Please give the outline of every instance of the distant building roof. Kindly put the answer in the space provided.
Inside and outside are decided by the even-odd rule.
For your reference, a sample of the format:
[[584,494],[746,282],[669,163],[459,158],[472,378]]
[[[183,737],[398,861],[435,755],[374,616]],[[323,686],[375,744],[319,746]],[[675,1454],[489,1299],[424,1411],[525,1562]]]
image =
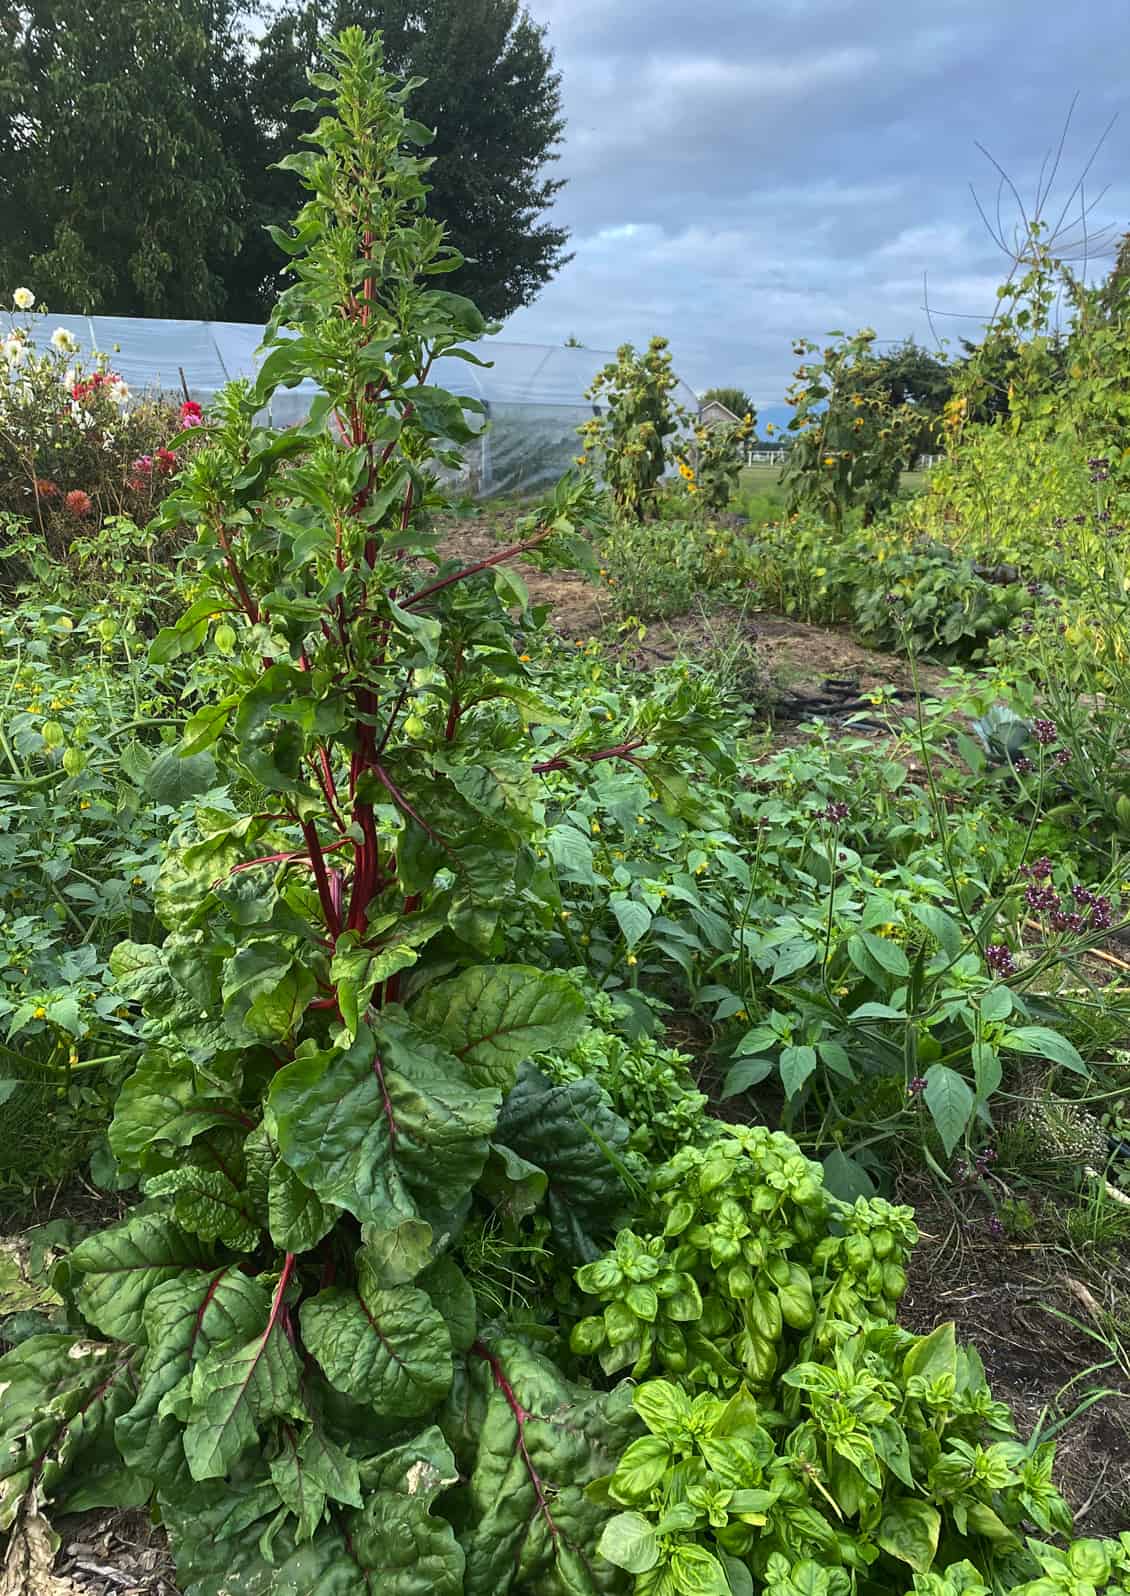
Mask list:
[[700,424],[710,426],[725,423],[738,423],[740,418],[719,400],[713,399],[700,406],[699,413]]

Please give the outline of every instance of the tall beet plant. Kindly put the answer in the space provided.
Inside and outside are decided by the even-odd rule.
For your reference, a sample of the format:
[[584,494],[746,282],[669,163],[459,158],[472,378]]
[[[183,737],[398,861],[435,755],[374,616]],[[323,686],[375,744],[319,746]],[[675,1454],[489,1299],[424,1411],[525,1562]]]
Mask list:
[[[545,1212],[565,1269],[591,1257],[623,1198],[614,1153],[628,1133],[586,1081],[554,1088],[524,1061],[535,1051],[570,1047],[583,1025],[582,1001],[565,976],[507,960],[507,916],[554,898],[540,837],[539,774],[642,749],[543,739],[554,718],[527,678],[511,618],[522,584],[502,569],[512,555],[570,564],[585,545],[576,528],[594,502],[584,479],[565,483],[516,544],[472,566],[441,558],[429,523],[444,499],[436,472],[456,461],[476,406],[429,381],[436,356],[462,353],[485,329],[473,305],[441,285],[460,260],[425,213],[425,130],[406,116],[407,87],[383,72],[379,42],[350,29],[328,46],[310,149],[286,160],[310,195],[292,230],[275,232],[293,274],[271,321],[258,382],[225,390],[166,513],[196,529],[199,588],[182,619],[154,641],[158,661],[192,653],[213,630],[226,671],[220,694],[194,716],[162,779],[201,800],[167,852],[157,897],[165,941],[118,946],[112,964],[124,997],[139,1006],[147,1048],[118,1100],[109,1140],[120,1166],[138,1174],[143,1201],[119,1224],[73,1250],[57,1275],[73,1320],[23,1341],[0,1362],[0,1522],[33,1559],[44,1501],[60,1508],[152,1501],[172,1534],[181,1585],[194,1596],[266,1592],[488,1595],[618,1590],[625,1575],[594,1554],[606,1512],[583,1488],[612,1469],[635,1423],[626,1395],[575,1388],[550,1361],[481,1318],[458,1243],[472,1214]],[[306,423],[279,433],[260,425],[278,389],[304,383],[312,394]],[[212,782],[222,764],[239,805]]]

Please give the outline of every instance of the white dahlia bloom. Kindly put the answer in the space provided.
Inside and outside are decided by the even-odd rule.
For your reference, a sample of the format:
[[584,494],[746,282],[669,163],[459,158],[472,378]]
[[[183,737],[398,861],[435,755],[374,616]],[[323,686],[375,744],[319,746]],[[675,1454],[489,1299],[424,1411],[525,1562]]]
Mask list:
[[79,346],[78,341],[72,333],[64,327],[59,327],[52,333],[50,341],[53,347],[59,352],[69,354],[77,352]]
[[20,310],[29,310],[33,308],[35,303],[34,293],[26,287],[19,287],[14,290],[13,301],[16,308]]

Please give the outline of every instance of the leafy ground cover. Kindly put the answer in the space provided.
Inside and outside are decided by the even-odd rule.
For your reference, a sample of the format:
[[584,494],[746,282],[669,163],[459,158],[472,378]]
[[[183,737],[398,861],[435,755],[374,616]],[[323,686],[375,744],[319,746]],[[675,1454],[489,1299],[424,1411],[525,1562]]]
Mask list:
[[[255,387],[236,385],[182,437],[174,487],[151,534],[118,529],[127,550],[194,529],[177,578],[157,603],[123,556],[121,613],[83,597],[80,570],[26,533],[35,581],[8,622],[4,721],[5,1103],[26,1108],[4,1153],[24,1223],[0,1252],[0,1506],[10,1586],[50,1585],[56,1523],[88,1513],[61,1567],[85,1581],[94,1535],[118,1557],[130,1511],[160,1517],[183,1592],[706,1596],[1117,1591],[1126,1588],[1128,1052],[1118,794],[1118,651],[1081,647],[1057,677],[1024,669],[996,626],[946,636],[940,595],[998,587],[955,541],[925,561],[915,531],[881,627],[868,621],[867,554],[899,542],[890,523],[852,520],[856,487],[894,491],[895,454],[837,477],[837,533],[764,528],[701,504],[701,459],[663,487],[662,373],[643,395],[622,351],[623,415],[591,446],[628,451],[619,518],[582,473],[537,506],[460,521],[440,484],[474,408],[426,382],[435,353],[473,350],[484,324],[471,304],[437,286],[454,256],[422,215],[421,138],[373,42],[350,30],[312,81],[324,115],[313,149],[290,159],[310,198],[282,245],[294,262]],[[898,661],[837,632],[761,612],[795,580],[788,551],[851,564],[829,606]],[[323,391],[306,425],[277,435],[257,423],[276,387],[305,379]],[[51,1179],[80,1158],[87,1204],[59,1210]],[[51,1106],[57,1170],[35,1137]],[[1067,672],[1092,671],[1081,711]]]

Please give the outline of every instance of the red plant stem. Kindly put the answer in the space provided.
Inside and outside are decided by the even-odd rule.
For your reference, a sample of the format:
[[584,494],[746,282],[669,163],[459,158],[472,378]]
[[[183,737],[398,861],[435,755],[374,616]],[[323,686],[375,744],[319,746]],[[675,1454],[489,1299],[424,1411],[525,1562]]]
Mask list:
[[340,918],[335,908],[334,896],[330,884],[322,847],[317,835],[316,828],[312,821],[302,821],[301,827],[314,872],[323,913],[328,931],[335,941],[340,932]]
[[445,726],[445,739],[448,743],[453,740],[461,713],[461,704],[457,693],[453,693]]
[[[240,863],[230,870],[227,877],[220,878],[212,884],[213,890],[232,876],[265,865],[303,860],[312,865],[313,861],[308,858],[305,850],[293,850],[269,855]],[[348,842],[344,839],[321,847],[323,854],[338,850],[346,846]]]
[[395,784],[381,765],[378,764],[372,767],[377,779],[393,798],[394,803],[418,825],[424,830],[425,834],[450,854],[452,850],[449,846],[423,819],[405,796]]
[[245,580],[235,561],[230,542],[221,523],[217,528],[217,540],[224,555],[225,563],[237,591],[241,605],[252,624],[257,624],[260,618],[259,607],[249,591]]
[[552,528],[545,528],[533,538],[511,546],[473,565],[464,568],[417,590],[402,601],[402,608],[408,608],[446,587],[536,548],[550,536]]
[[[533,765],[531,769],[534,774],[543,774],[548,772],[566,769],[573,760],[583,761],[591,764],[614,758],[627,758],[635,749],[644,746],[644,739],[637,739],[594,753],[581,752],[571,756],[559,756]],[[628,760],[636,765],[640,762]]]
[[551,1535],[556,1541],[559,1532],[551,1513],[541,1478],[530,1457],[525,1438],[525,1426],[532,1416],[521,1403],[507,1378],[500,1361],[481,1341],[476,1340],[471,1347],[472,1354],[485,1360],[489,1366],[495,1388],[501,1392],[515,1420],[517,1431],[517,1449],[525,1467],[536,1496],[537,1509],[541,1514]]
[[375,890],[379,867],[379,843],[372,806],[367,803],[357,803],[353,815],[362,828],[364,840],[355,855],[354,880],[346,926],[348,930],[363,932],[366,926],[368,910]]
[[344,831],[346,826],[338,808],[336,786],[328,753],[324,744],[319,744],[317,749],[319,782],[330,809],[333,820],[340,830]]

